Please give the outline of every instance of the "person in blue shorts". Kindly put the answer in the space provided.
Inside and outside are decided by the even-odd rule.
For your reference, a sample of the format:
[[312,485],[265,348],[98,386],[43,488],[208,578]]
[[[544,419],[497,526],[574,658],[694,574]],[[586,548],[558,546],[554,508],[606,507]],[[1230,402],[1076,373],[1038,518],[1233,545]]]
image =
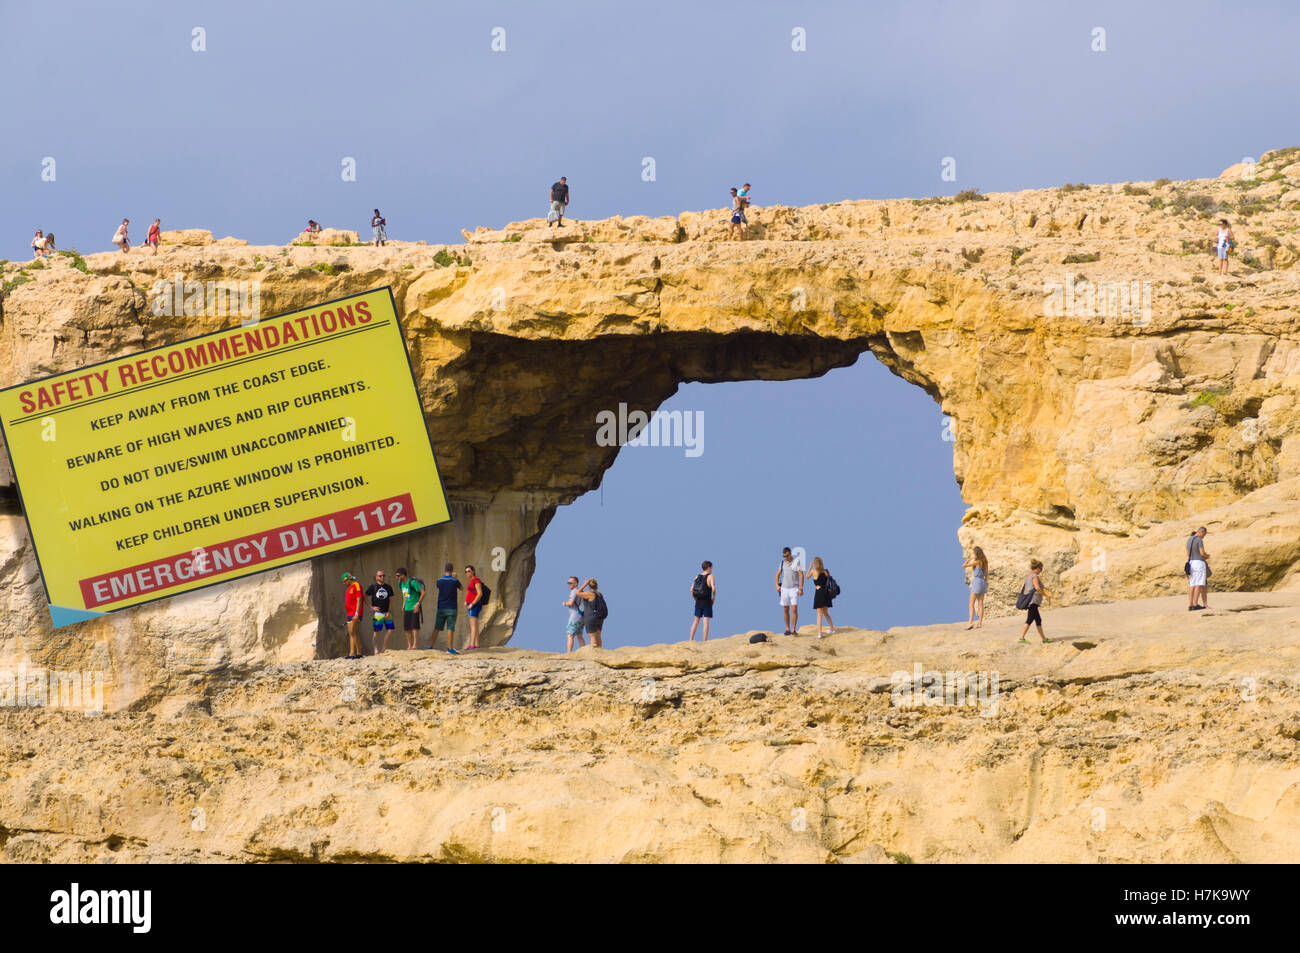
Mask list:
[[465,569],[468,581],[465,599],[470,627],[470,636],[468,644],[464,647],[466,651],[478,649],[479,619],[484,604],[484,585],[482,581],[477,575],[474,565],[467,565]]
[[382,654],[386,649],[387,636],[394,628],[390,604],[395,589],[386,581],[386,573],[381,570],[375,573],[375,582],[367,589],[365,594],[369,598],[372,609],[375,647],[375,654]]
[[586,645],[583,636],[583,626],[585,607],[584,602],[578,596],[580,582],[576,576],[570,576],[567,581],[569,592],[568,599],[562,604],[569,612],[566,628],[566,653],[574,651],[575,639],[579,649]]
[[713,616],[713,605],[716,599],[717,592],[711,561],[706,560],[701,563],[701,571],[692,582],[691,593],[694,603],[694,620],[691,627],[689,640],[694,641],[697,629],[703,619],[703,641],[707,641],[709,637],[710,621]]
[[454,655],[460,654],[454,647],[454,631],[457,619],[457,599],[459,590],[463,588],[462,584],[455,574],[454,563],[445,563],[444,574],[435,583],[438,594],[434,628],[431,640],[430,649],[434,648],[440,631],[445,628],[447,632],[448,653]]

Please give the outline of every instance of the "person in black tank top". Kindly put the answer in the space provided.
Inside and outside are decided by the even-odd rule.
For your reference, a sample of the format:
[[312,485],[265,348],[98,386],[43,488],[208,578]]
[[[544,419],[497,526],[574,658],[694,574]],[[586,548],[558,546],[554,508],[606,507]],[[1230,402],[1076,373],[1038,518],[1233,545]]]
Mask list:
[[834,624],[829,612],[833,604],[827,588],[829,577],[821,557],[814,557],[808,576],[814,581],[815,590],[813,607],[816,611],[818,634],[819,639],[824,637],[822,630],[822,624],[823,616],[829,627],[829,635],[835,634]]

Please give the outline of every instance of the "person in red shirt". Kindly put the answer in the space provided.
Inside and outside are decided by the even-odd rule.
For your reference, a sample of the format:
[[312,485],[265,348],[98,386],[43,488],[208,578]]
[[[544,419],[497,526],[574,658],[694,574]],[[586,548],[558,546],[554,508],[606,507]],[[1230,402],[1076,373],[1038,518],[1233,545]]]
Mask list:
[[470,626],[470,634],[469,643],[465,646],[465,650],[478,649],[479,621],[483,600],[483,584],[477,575],[474,567],[470,564],[465,570],[469,581],[466,590],[466,603]]
[[150,227],[147,234],[146,244],[152,247],[153,251],[153,255],[157,255],[158,246],[160,242],[160,219],[156,218],[154,222]]
[[358,580],[351,573],[345,572],[342,576],[342,581],[346,584],[345,597],[345,607],[349,640],[349,654],[346,659],[359,659],[363,656],[359,634],[359,625],[362,609],[362,588]]

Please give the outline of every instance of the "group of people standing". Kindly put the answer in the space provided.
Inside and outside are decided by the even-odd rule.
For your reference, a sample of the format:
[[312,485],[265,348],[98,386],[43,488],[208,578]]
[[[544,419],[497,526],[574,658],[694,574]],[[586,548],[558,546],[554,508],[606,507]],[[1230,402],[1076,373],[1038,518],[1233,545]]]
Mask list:
[[591,578],[580,584],[576,575],[567,578],[569,593],[563,605],[568,611],[568,621],[566,625],[566,652],[573,652],[576,643],[578,648],[584,647],[583,628],[594,648],[603,648],[602,633],[605,620],[608,616],[608,606],[603,594],[599,592],[597,580]]
[[[839,593],[839,586],[826,569],[822,558],[816,557],[807,571],[795,560],[790,547],[785,547],[774,581],[783,617],[785,636],[798,634],[798,601],[804,594],[807,581],[811,581],[815,590],[813,605],[816,615],[818,639],[835,634],[834,624],[830,614],[834,599]],[[718,590],[712,562],[705,559],[691,586],[690,593],[694,603],[694,618],[687,641],[693,641],[702,624],[702,641],[708,641],[711,621]],[[823,621],[829,630],[823,632]]]
[[[360,627],[365,601],[369,603],[374,643],[373,655],[383,654],[387,649],[388,633],[395,629],[393,601],[400,597],[407,650],[417,650],[423,619],[423,603],[428,590],[422,581],[409,575],[404,567],[396,571],[396,587],[389,583],[384,570],[376,571],[373,583],[363,591],[360,582],[349,572],[343,573],[345,610],[349,644],[347,659],[360,659],[365,655],[360,636]],[[447,654],[460,655],[455,645],[455,632],[459,611],[460,591],[465,590],[464,600],[469,621],[469,639],[461,651],[478,650],[480,615],[491,591],[477,575],[474,566],[468,564],[465,569],[468,585],[462,584],[452,563],[445,563],[444,573],[435,583],[437,601],[432,634],[426,650],[434,649],[441,632],[446,631]]]
[[[1208,580],[1210,572],[1204,541],[1208,529],[1202,525],[1191,533],[1185,544],[1187,560],[1183,569],[1189,580],[1189,612],[1208,609]],[[1045,637],[1040,608],[1044,599],[1051,599],[1051,592],[1044,587],[1041,578],[1043,563],[1036,558],[1029,561],[1030,572],[1024,578],[1016,605],[1016,609],[1028,611],[1019,639],[1023,643],[1031,625],[1035,625],[1041,642],[1050,643],[1055,640]],[[982,628],[984,616],[984,602],[987,591],[989,567],[987,558],[981,547],[974,545],[971,557],[963,563],[963,568],[971,568],[968,629]]]

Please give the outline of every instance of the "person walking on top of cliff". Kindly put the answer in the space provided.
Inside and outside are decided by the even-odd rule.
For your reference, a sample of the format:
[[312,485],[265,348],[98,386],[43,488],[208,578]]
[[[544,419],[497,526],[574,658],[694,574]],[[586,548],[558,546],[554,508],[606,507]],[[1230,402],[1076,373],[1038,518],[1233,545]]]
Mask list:
[[1208,578],[1209,574],[1208,557],[1203,541],[1207,531],[1205,526],[1201,526],[1191,534],[1186,543],[1187,560],[1186,567],[1189,580],[1189,611],[1208,609]]
[[590,578],[577,590],[577,597],[587,603],[584,614],[584,622],[589,640],[593,648],[603,648],[602,637],[603,625],[608,613],[608,608],[603,594],[598,591],[598,585],[596,579]]
[[785,635],[797,634],[798,598],[803,595],[804,573],[801,566],[794,561],[790,546],[782,549],[782,561],[777,572],[775,582],[785,623]]
[[733,187],[730,191],[732,202],[728,240],[738,233],[741,241],[745,240],[745,229],[747,222],[744,210],[744,201],[740,197],[737,189]]
[[128,233],[129,219],[124,218],[121,224],[116,230],[112,240],[112,243],[118,246],[124,254],[129,252],[130,246]]
[[575,639],[579,648],[584,647],[585,643],[583,636],[583,618],[585,610],[585,603],[578,595],[580,582],[576,576],[570,576],[567,581],[569,592],[567,600],[562,604],[569,612],[566,628],[566,654],[573,652]]
[[1037,559],[1031,559],[1030,564],[1030,572],[1025,578],[1020,597],[1017,601],[1017,609],[1027,609],[1027,617],[1019,639],[1020,643],[1027,643],[1026,635],[1031,624],[1035,624],[1042,643],[1046,644],[1055,641],[1045,636],[1040,611],[1042,600],[1051,597],[1051,593],[1043,586],[1040,577],[1044,565]]
[[386,219],[381,215],[380,211],[376,207],[373,214],[371,223],[373,240],[376,247],[384,245],[387,239],[386,232]]
[[969,614],[967,630],[975,628],[982,628],[985,596],[987,589],[988,562],[983,550],[978,546],[974,546],[972,558],[963,563],[963,568],[972,568],[972,573],[970,583]]
[[391,601],[394,595],[394,588],[387,582],[385,572],[381,570],[375,572],[375,582],[365,590],[365,594],[370,600],[372,611],[372,624],[376,655],[385,653],[388,634],[394,629],[391,607]]
[[464,647],[465,651],[478,649],[479,621],[486,594],[485,587],[481,579],[477,576],[475,566],[467,565],[465,570],[467,575],[467,583],[465,599],[470,628],[470,634],[469,643]]
[[396,570],[396,581],[403,600],[403,620],[408,650],[418,650],[418,635],[422,622],[422,602],[425,595],[425,588],[419,580],[409,577],[404,567]]
[[1219,272],[1224,275],[1228,275],[1228,257],[1235,248],[1235,238],[1227,219],[1220,219],[1219,228],[1216,235],[1215,248]]
[[839,591],[820,557],[815,557],[806,578],[813,581],[815,589],[813,606],[816,613],[817,636],[820,640],[825,637],[822,631],[823,616],[829,627],[829,635],[835,635],[834,623],[829,611],[832,607],[834,595]]
[[552,184],[549,191],[550,210],[547,218],[548,229],[553,222],[558,227],[563,227],[563,216],[570,199],[570,194],[566,176],[561,176],[558,181]]
[[439,632],[445,627],[447,632],[448,655],[460,655],[454,644],[454,631],[457,620],[458,608],[458,593],[463,587],[461,581],[456,577],[453,563],[448,562],[444,566],[444,574],[435,583],[438,593],[438,597],[434,628],[431,639],[430,650],[435,648]]
[[689,640],[694,641],[697,629],[703,619],[703,628],[702,641],[708,641],[713,608],[717,594],[716,583],[711,561],[706,560],[701,563],[701,570],[692,583],[691,592],[694,602],[694,620],[691,627]]
[[344,572],[341,579],[345,585],[345,608],[347,629],[349,638],[349,654],[344,657],[351,660],[360,659],[363,654],[359,633],[359,626],[362,610],[362,588],[356,577],[349,572]]
[[145,245],[151,246],[153,255],[157,254],[160,241],[160,236],[161,232],[160,225],[160,218],[156,218],[149,228],[147,234]]

